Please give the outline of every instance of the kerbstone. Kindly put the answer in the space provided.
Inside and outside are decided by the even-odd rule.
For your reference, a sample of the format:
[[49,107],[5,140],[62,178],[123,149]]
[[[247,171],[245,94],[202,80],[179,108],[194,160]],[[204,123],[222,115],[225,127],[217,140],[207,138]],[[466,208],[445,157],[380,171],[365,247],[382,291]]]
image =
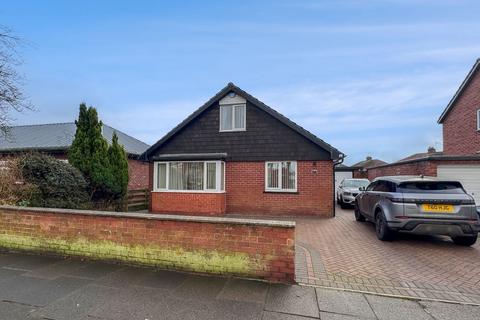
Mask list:
[[373,310],[375,314],[379,320],[402,320],[406,319],[427,320],[432,320],[432,317],[422,308],[418,302],[409,300],[401,299],[370,295],[365,295]]

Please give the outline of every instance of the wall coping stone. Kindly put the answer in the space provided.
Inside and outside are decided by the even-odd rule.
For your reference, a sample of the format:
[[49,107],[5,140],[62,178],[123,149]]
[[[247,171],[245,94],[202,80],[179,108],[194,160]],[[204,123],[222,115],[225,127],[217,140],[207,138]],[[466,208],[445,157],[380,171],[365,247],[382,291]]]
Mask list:
[[290,228],[295,228],[295,221],[289,221],[256,219],[221,217],[199,216],[178,215],[145,213],[137,212],[118,212],[106,211],[86,210],[70,209],[52,208],[30,207],[25,207],[5,205],[0,205],[0,210],[23,211],[38,212],[58,214],[68,214],[77,215],[98,216],[124,218],[132,218],[152,220],[175,221],[202,223],[235,224],[243,225],[264,226]]

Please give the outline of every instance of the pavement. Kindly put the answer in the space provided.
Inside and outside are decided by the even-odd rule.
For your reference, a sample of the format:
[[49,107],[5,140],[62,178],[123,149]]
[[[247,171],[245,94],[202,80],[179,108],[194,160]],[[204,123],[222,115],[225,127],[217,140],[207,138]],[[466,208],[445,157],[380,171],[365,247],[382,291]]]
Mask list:
[[420,236],[401,234],[392,242],[382,242],[376,238],[374,226],[371,222],[357,222],[351,209],[341,209],[337,207],[335,219],[296,218],[296,282],[308,285],[395,296],[476,304],[480,304],[480,240],[473,247],[462,247],[455,245],[448,237]]
[[257,281],[204,276],[96,262],[38,256],[15,253],[0,253],[0,319],[11,320],[24,319],[75,320],[80,319],[139,320],[172,319],[228,319],[297,320],[320,319],[346,320],[359,319],[430,319],[479,319],[480,307],[467,305],[393,298],[306,286],[269,284]]

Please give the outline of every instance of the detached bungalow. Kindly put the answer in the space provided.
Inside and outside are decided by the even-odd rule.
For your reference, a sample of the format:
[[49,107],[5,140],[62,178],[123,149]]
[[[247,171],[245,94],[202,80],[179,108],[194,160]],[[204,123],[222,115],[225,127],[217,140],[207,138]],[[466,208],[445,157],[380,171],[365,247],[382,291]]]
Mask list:
[[334,163],[344,156],[341,152],[285,117],[230,82],[228,85],[146,151],[141,158],[150,162],[150,211],[154,212],[208,215],[219,215],[234,213],[256,215],[312,215],[328,217],[333,216],[334,206]]

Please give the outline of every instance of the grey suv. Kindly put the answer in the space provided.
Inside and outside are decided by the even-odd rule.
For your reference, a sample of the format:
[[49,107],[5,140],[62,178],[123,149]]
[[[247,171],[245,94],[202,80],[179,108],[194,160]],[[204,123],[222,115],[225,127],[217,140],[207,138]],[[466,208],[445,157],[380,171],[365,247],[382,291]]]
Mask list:
[[403,176],[394,176],[390,177],[381,177],[376,179],[355,198],[355,217],[358,222],[367,219],[374,222],[377,236],[379,240],[390,240],[396,231],[407,232],[418,234],[445,235],[451,237],[454,243],[465,246],[473,245],[476,241],[480,227],[479,215],[476,210],[474,199],[466,193],[461,184],[456,181],[446,181],[431,177]]

